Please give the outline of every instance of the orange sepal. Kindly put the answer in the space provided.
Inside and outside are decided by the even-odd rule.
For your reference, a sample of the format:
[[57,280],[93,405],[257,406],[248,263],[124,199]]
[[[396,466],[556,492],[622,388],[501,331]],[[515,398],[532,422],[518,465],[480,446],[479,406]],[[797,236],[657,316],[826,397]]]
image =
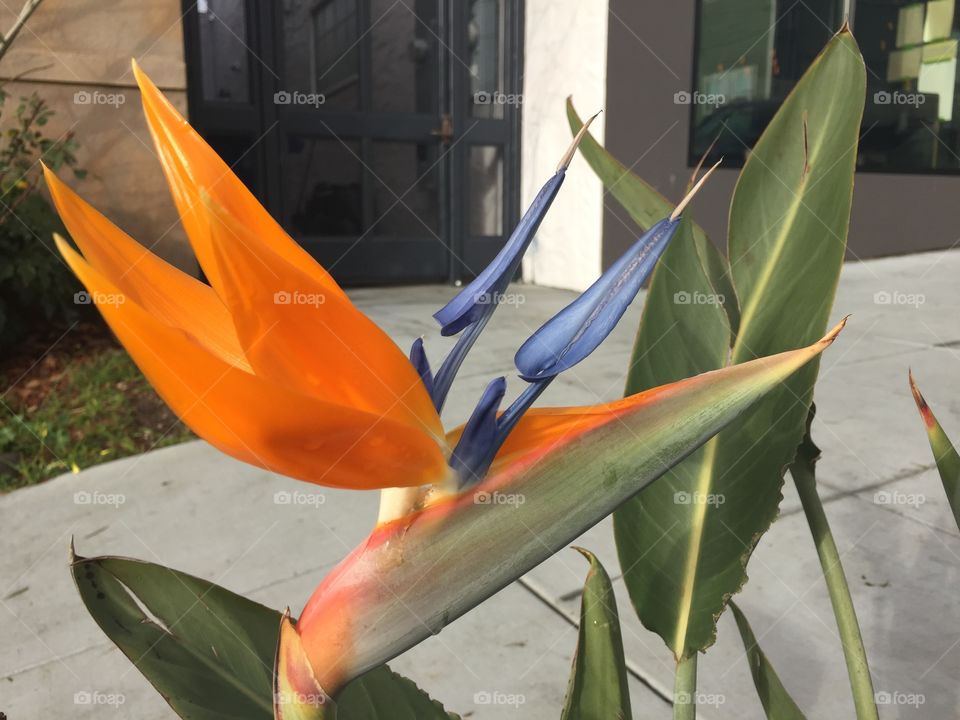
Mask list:
[[213,287],[219,292],[221,281],[213,256],[208,228],[210,221],[200,197],[201,188],[249,229],[258,242],[272,249],[281,272],[284,265],[294,265],[324,288],[326,293],[346,298],[344,292],[320,264],[289,237],[221,158],[186,121],[133,60],[133,72],[141,91],[143,108],[156,148],[181,219],[198,259]]
[[211,222],[212,246],[222,284],[222,296],[231,314],[246,355],[257,374],[300,393],[374,413],[432,434],[442,445],[443,433],[439,416],[415,368],[388,335],[344,297],[326,294],[324,287],[295,266],[280,263],[270,248],[258,244],[248,229],[210,197],[202,193]]
[[300,395],[227,363],[192,340],[185,332],[161,323],[95,269],[58,237],[56,246],[93,297],[103,317],[144,374],[175,413],[200,436],[225,453],[268,470],[320,485],[361,489],[420,485],[441,480],[448,471],[442,451],[432,436],[383,417]]
[[58,213],[87,262],[114,284],[124,294],[165,324],[181,328],[196,341],[228,363],[249,371],[250,367],[245,357],[227,309],[211,288],[162,260],[118,228],[76,194],[44,165],[45,178]]

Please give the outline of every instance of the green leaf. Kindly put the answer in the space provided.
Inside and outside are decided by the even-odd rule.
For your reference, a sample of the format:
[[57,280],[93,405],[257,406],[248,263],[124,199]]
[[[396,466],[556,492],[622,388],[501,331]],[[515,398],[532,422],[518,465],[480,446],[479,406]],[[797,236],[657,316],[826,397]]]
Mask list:
[[[579,150],[609,193],[615,197],[644,232],[661,219],[670,215],[674,208],[674,204],[616,159],[597,142],[591,133],[587,132],[581,141]],[[736,294],[731,281],[727,262],[699,225],[692,222],[691,226],[694,245],[705,274],[713,285],[709,293],[721,296],[731,325],[735,330],[738,324],[739,313]],[[573,105],[572,98],[567,99],[568,123],[575,136],[583,124]]]
[[459,720],[460,716],[445,711],[440,703],[432,699],[412,681],[395,673],[384,665],[370,671],[348,685],[337,699],[339,720]]
[[[691,262],[672,268],[678,278],[658,277],[665,287],[648,296],[635,351],[630,392],[672,380],[680,364],[704,368],[723,363],[735,364],[804,344],[823,333],[830,312],[845,250],[857,144],[865,90],[865,70],[855,42],[846,27],[835,36],[803,76],[770,123],[745,164],[732,201],[729,243],[732,281],[740,304],[740,319],[729,359],[725,358],[724,327],[719,312],[679,313],[669,291],[684,287],[703,288],[706,269]],[[619,554],[631,598],[643,624],[661,635],[678,660],[710,646],[716,637],[716,622],[730,597],[747,581],[745,568],[754,547],[776,516],[785,471],[801,439],[819,363],[814,361],[793,376],[694,455],[615,514],[615,528]],[[677,330],[665,334],[675,319]]]
[[735,603],[731,602],[730,606],[737,624],[746,651],[746,655],[755,686],[768,720],[807,720],[787,691],[763,651],[759,646],[745,615]]
[[919,411],[924,422],[930,444],[947,497],[957,525],[960,527],[960,456],[920,392],[910,372],[909,379],[912,392]]
[[632,717],[619,618],[614,593],[608,574],[594,555],[587,550],[575,548],[589,561],[590,569],[585,582],[582,600],[578,643],[561,720],[625,720]]
[[[179,716],[193,720],[273,720],[273,670],[280,613],[202,579],[152,563],[119,557],[72,558],[71,570],[81,598],[97,624],[161,694]],[[336,700],[339,720],[450,720],[459,716],[447,713],[409,680],[380,665],[348,685]]]

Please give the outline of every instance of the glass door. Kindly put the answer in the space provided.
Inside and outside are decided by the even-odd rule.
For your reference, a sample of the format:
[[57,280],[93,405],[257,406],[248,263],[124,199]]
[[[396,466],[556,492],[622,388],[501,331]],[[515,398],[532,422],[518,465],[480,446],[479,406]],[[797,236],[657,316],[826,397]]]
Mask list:
[[345,284],[364,284],[456,281],[474,276],[498,250],[516,219],[519,113],[519,22],[506,11],[504,0],[284,0],[277,2],[209,0],[187,9],[185,27],[191,120],[229,163],[237,162],[240,174],[292,236]]

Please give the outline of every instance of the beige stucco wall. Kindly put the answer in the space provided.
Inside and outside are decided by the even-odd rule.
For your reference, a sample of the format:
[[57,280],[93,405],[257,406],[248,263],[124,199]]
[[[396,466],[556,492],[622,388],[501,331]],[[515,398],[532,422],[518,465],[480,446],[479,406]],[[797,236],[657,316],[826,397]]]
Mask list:
[[[176,0],[44,0],[0,64],[0,79],[24,76],[21,80],[5,84],[11,95],[4,115],[12,114],[18,96],[38,92],[56,112],[46,129],[51,138],[72,131],[80,144],[79,161],[88,174],[82,181],[67,173],[63,177],[85,198],[127,232],[165,258],[192,272],[197,268],[180,227],[140,109],[139,95],[130,68],[130,59],[134,57],[184,113],[186,103],[181,4]],[[20,2],[0,3],[0,29],[12,26]],[[116,95],[114,104],[83,103],[96,94],[99,101]]]

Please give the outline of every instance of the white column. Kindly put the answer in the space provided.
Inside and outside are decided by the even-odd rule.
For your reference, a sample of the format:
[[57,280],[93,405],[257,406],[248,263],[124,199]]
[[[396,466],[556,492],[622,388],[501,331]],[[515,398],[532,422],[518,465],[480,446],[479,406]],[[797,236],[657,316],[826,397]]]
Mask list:
[[[607,37],[608,14],[606,0],[526,0],[522,121],[521,206],[525,209],[541,186],[555,170],[558,161],[571,138],[565,110],[566,97],[571,94],[579,114],[585,118],[604,107],[606,91]],[[601,270],[602,185],[579,154],[568,169],[566,180],[524,260],[523,275],[525,281],[545,286],[582,290],[595,280]],[[591,132],[602,144],[604,135],[604,118],[602,114],[591,126]]]

